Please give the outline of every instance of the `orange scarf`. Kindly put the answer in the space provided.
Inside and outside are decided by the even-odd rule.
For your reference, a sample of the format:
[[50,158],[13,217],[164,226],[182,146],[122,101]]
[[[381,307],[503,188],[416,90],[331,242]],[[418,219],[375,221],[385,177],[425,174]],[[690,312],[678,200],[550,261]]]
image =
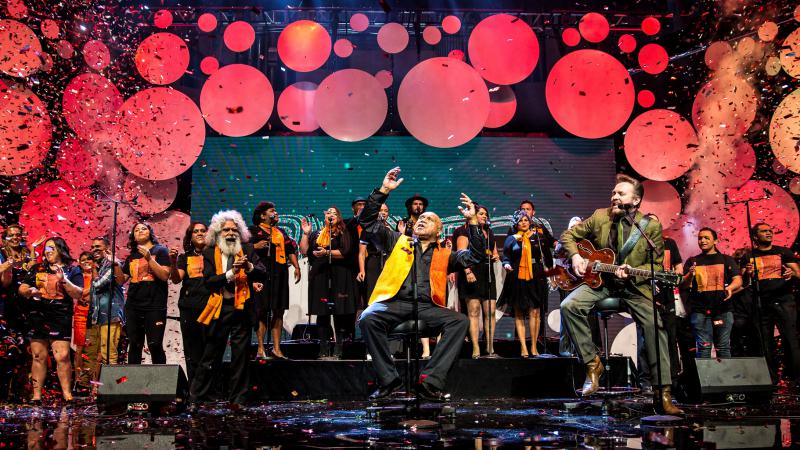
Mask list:
[[270,233],[273,247],[274,245],[276,262],[282,264],[286,264],[286,258],[284,242],[284,237],[282,233],[275,227],[268,227],[262,222],[259,226],[263,231]]
[[[370,304],[390,300],[399,292],[413,265],[414,255],[410,237],[404,235],[399,238],[387,260],[368,302]],[[446,306],[447,278],[447,271],[451,249],[435,247],[430,269],[430,275],[431,297],[434,303],[442,307]]]
[[[234,303],[235,309],[242,310],[246,301],[250,298],[250,292],[248,284],[247,276],[244,269],[238,269],[234,276],[235,291],[234,296]],[[211,294],[205,308],[198,318],[198,322],[208,325],[211,321],[219,318],[223,300],[222,289],[219,291]],[[222,261],[222,256],[219,247],[215,247],[214,251],[215,267],[215,271],[217,275],[223,274]],[[237,256],[243,256],[243,252],[240,250]]]
[[519,232],[514,237],[521,242],[522,248],[522,253],[519,265],[518,275],[518,279],[523,280],[531,280],[533,277],[533,270],[532,251],[529,237],[531,234],[531,230],[525,233]]
[[328,248],[331,244],[331,238],[330,227],[325,226],[320,232],[316,240],[317,245],[322,248]]

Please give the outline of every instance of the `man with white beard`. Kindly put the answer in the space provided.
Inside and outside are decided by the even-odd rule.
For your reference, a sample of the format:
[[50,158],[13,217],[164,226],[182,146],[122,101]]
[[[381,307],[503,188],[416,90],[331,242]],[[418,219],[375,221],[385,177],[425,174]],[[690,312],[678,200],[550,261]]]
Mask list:
[[239,407],[244,404],[248,386],[248,347],[255,318],[253,301],[249,301],[254,288],[262,286],[258,283],[265,278],[265,270],[249,241],[250,233],[240,213],[232,210],[219,211],[212,217],[206,236],[206,247],[203,252],[203,277],[207,288],[211,293],[204,311],[200,315],[197,321],[206,325],[207,343],[190,390],[190,400],[192,404],[211,400],[216,368],[217,372],[229,339],[232,352],[228,399],[232,406]]

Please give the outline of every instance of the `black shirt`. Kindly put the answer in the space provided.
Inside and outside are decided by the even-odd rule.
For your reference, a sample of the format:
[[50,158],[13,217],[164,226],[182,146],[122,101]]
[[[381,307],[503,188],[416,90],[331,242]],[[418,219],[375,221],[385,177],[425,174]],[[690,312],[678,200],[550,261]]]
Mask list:
[[725,288],[732,283],[734,277],[740,275],[740,269],[735,260],[730,256],[719,253],[708,255],[702,254],[691,257],[687,260],[684,266],[684,274],[690,273],[691,266],[695,266],[695,275],[692,281],[690,292],[691,311],[711,315],[727,312],[731,310],[732,299],[724,300],[726,293]]
[[178,304],[179,308],[202,309],[206,306],[210,293],[206,288],[203,279],[203,257],[202,252],[193,252],[181,254],[178,258],[177,263],[177,268],[185,272],[182,283]]
[[[167,281],[162,281],[152,273],[147,262],[142,256],[137,249],[133,249],[123,264],[122,271],[130,277],[126,306],[142,310],[161,310],[167,308],[168,288]],[[150,250],[151,255],[160,266],[170,267],[169,251],[164,245],[154,245]]]
[[791,281],[783,278],[783,266],[789,263],[796,263],[797,260],[791,250],[785,247],[778,246],[774,246],[769,250],[762,250],[754,248],[751,256],[746,257],[748,262],[753,256],[757,265],[759,280],[759,292],[763,299],[777,299],[792,295],[791,286]]

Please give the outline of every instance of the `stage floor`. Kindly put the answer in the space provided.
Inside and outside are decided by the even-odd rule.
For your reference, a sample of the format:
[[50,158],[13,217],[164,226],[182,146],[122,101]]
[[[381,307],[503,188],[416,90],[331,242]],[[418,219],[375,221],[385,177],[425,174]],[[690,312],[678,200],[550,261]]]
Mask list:
[[796,396],[777,395],[771,404],[760,408],[741,405],[711,405],[687,407],[688,419],[674,427],[650,427],[641,425],[640,417],[652,413],[647,397],[634,397],[611,402],[609,415],[603,415],[602,400],[587,402],[574,399],[514,400],[474,400],[454,402],[455,419],[430,429],[399,426],[397,418],[389,417],[385,424],[370,420],[366,402],[336,401],[271,402],[235,411],[222,404],[208,406],[191,416],[187,414],[154,418],[128,416],[97,417],[97,408],[89,402],[82,406],[33,408],[28,406],[4,405],[0,411],[0,448],[98,448],[131,449],[204,448],[225,449],[277,447],[294,448],[355,448],[368,447],[415,448],[419,447],[504,448],[762,448],[798,446],[800,434]]

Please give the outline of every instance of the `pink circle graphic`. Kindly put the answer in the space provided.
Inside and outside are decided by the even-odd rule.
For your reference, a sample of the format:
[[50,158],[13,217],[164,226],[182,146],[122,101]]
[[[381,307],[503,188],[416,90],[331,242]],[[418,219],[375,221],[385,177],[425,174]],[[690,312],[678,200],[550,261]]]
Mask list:
[[780,50],[780,64],[789,75],[795,78],[800,78],[800,60],[797,56],[800,52],[800,27],[790,33],[784,40]]
[[618,46],[620,50],[624,53],[633,53],[637,46],[637,42],[634,36],[630,34],[625,34],[619,37]]
[[694,101],[692,109],[692,117],[694,125],[698,131],[703,128],[716,129],[719,134],[738,133],[744,133],[749,129],[755,117],[758,106],[758,96],[756,91],[747,81],[740,77],[732,75],[717,76],[703,86]]
[[765,21],[758,29],[758,35],[761,40],[765,42],[770,42],[774,40],[777,36],[779,29],[778,25],[774,22],[770,21]]
[[441,33],[437,27],[433,26],[426,26],[423,30],[423,38],[426,43],[430,45],[434,45],[438,44],[441,40]]
[[381,86],[385,89],[387,89],[391,87],[393,83],[393,73],[388,70],[379,70],[375,75],[375,77],[378,81]]
[[490,103],[489,115],[484,126],[487,128],[498,128],[503,126],[510,122],[516,112],[517,102],[514,92],[510,86],[495,86],[489,89]]
[[538,61],[539,53],[539,42],[534,32],[526,22],[508,14],[497,14],[484,19],[476,25],[470,36],[468,44],[468,52],[472,65],[484,79],[496,84],[505,85],[518,83],[528,77],[533,71]]
[[607,20],[602,14],[592,12],[586,14],[580,19],[578,28],[583,38],[592,43],[598,43],[604,40],[608,36],[610,28]]
[[681,211],[681,199],[679,194],[675,188],[669,183],[661,181],[657,181],[645,180],[643,183],[645,195],[640,208],[643,213],[647,213],[654,214],[661,223],[664,229],[668,228],[679,218]]
[[798,143],[797,136],[800,135],[800,123],[796,120],[800,115],[800,90],[795,90],[785,97],[778,106],[773,113],[769,128],[770,132],[769,138],[772,151],[778,161],[779,161],[790,170],[796,173],[800,173],[800,152],[798,152]]
[[384,25],[378,30],[377,41],[379,46],[385,53],[394,54],[402,52],[407,47],[409,40],[409,36],[408,32],[404,26],[398,23],[392,22]]
[[643,113],[634,119],[627,129],[624,139],[624,146],[626,158],[633,169],[641,175],[655,181],[665,181],[674,179],[684,174],[692,165],[696,156],[699,144],[697,136],[689,121],[674,112],[664,109],[654,109]]
[[314,115],[313,109],[315,100],[316,92],[318,86],[314,83],[305,81],[301,81],[288,86],[281,94],[278,99],[277,106],[277,112],[280,119],[283,124],[292,131],[301,132],[312,132],[320,127]]
[[565,29],[562,33],[561,37],[564,44],[570,47],[576,46],[580,43],[581,37],[579,31],[575,28],[571,27]]
[[242,64],[232,64],[223,67],[210,76],[202,88],[200,96],[200,106],[208,124],[216,131],[223,135],[236,137],[249,135],[257,131],[265,125],[272,113],[274,102],[274,92],[271,84],[265,75],[254,67]]
[[23,0],[7,0],[7,12],[10,17],[17,19],[22,19],[28,16],[28,9]]
[[121,107],[122,115],[118,129],[118,137],[115,143],[118,160],[132,173],[148,180],[164,180],[175,177],[190,169],[199,156],[205,140],[205,126],[202,115],[193,101],[181,92],[169,88],[157,87],[144,90],[130,97]]
[[70,42],[62,39],[57,42],[56,47],[57,54],[63,59],[71,59],[75,54],[74,48]]
[[105,44],[98,40],[91,40],[86,42],[83,48],[83,54],[84,60],[88,67],[94,70],[99,71],[107,67],[111,58],[109,49]]
[[159,238],[160,242],[170,248],[182,248],[182,242],[185,231],[191,223],[191,217],[183,212],[173,210],[164,212],[149,218],[147,222],[152,226],[154,231]]
[[60,146],[57,154],[56,165],[62,180],[66,181],[72,188],[83,188],[91,186],[97,180],[96,158],[82,147],[81,142],[74,138],[67,138]]
[[397,101],[400,117],[410,134],[420,141],[432,147],[451,148],[464,144],[478,135],[486,123],[489,114],[490,104],[489,94],[485,83],[475,69],[465,63],[452,58],[436,57],[421,61],[411,69],[400,84]]
[[210,13],[203,13],[198,19],[198,27],[201,31],[206,32],[211,32],[215,30],[217,26],[217,19],[215,15]]
[[62,113],[68,124],[75,132],[79,138],[90,141],[108,134],[110,130],[119,119],[119,110],[123,103],[123,98],[115,85],[105,77],[94,73],[84,73],[72,79],[64,90],[62,101]]
[[455,34],[459,32],[461,28],[461,21],[458,17],[453,15],[449,15],[444,18],[442,22],[442,29],[448,34]]
[[627,121],[632,113],[635,100],[634,86],[626,68],[615,58],[604,52],[591,49],[583,49],[569,53],[556,62],[548,76],[546,88],[546,99],[549,110],[559,125],[567,131],[577,136],[587,138],[599,138],[607,136],[619,130]]
[[38,70],[43,63],[38,55],[42,53],[41,43],[33,31],[25,25],[14,20],[0,19],[0,49],[2,49],[2,57],[0,57],[0,72],[13,77],[27,77]]
[[211,75],[219,69],[219,62],[216,57],[211,56],[207,56],[202,59],[200,63],[200,68],[203,73],[207,75]]
[[137,211],[146,215],[152,215],[166,210],[174,202],[178,189],[178,184],[175,178],[157,181],[147,180],[128,173],[125,179],[123,187],[125,201]]
[[655,102],[655,96],[652,91],[646,90],[640,90],[637,95],[637,101],[641,107],[646,108],[652,107]]
[[337,40],[334,45],[333,50],[336,55],[341,58],[346,58],[352,55],[353,51],[353,44],[347,39],[342,38]]
[[465,55],[463,51],[456,49],[454,50],[453,50],[448,53],[448,57],[456,59],[463,62],[465,59]]
[[32,92],[21,85],[14,84],[0,89],[0,98],[3,114],[0,114],[0,175],[6,176],[21,175],[39,167],[42,161],[50,149],[53,127],[45,104]]
[[314,104],[314,114],[320,126],[325,133],[338,140],[352,142],[363,140],[373,135],[383,125],[388,109],[388,100],[385,92],[373,75],[357,69],[345,69],[333,73],[324,79],[318,87]]
[[173,21],[173,17],[172,13],[168,10],[159,10],[154,14],[154,18],[153,23],[158,28],[165,29],[172,25]]
[[255,40],[255,31],[249,23],[242,21],[237,21],[228,25],[225,29],[223,36],[224,43],[228,49],[234,52],[242,52],[247,51],[251,47]]
[[279,35],[277,46],[279,57],[288,68],[300,72],[309,72],[320,68],[329,58],[332,46],[331,38],[328,32],[322,25],[310,20],[301,20],[289,24]]
[[59,37],[60,31],[58,23],[54,20],[50,19],[44,19],[40,26],[42,33],[46,38],[51,39],[55,39]]
[[644,34],[649,36],[653,36],[659,33],[661,26],[660,21],[656,18],[651,16],[644,19],[641,24],[641,28]]
[[369,18],[365,14],[361,13],[357,13],[352,15],[350,19],[350,26],[353,31],[358,32],[363,32],[368,28],[369,24]]
[[135,59],[137,70],[144,79],[153,84],[164,85],[177,81],[187,70],[190,58],[187,44],[179,37],[173,33],[160,32],[147,37],[139,46],[136,52]]
[[[772,225],[775,232],[772,245],[791,246],[796,239],[800,222],[797,205],[791,195],[775,184],[767,181],[751,180],[738,189],[728,189],[727,193],[730,201],[739,201],[747,199],[762,199],[771,193],[770,198],[751,203],[751,216],[753,224],[766,223]],[[749,233],[747,227],[745,205],[737,203],[726,208],[728,220],[723,222],[721,228],[720,248],[727,253],[732,253],[735,249],[749,246]]]
[[641,68],[646,72],[650,74],[658,74],[664,71],[669,63],[669,57],[666,50],[659,44],[650,43],[641,48],[638,55],[638,60]]
[[713,70],[725,69],[735,67],[735,63],[736,59],[734,55],[733,49],[729,43],[725,41],[717,41],[708,46],[704,55],[704,61],[709,68]]

